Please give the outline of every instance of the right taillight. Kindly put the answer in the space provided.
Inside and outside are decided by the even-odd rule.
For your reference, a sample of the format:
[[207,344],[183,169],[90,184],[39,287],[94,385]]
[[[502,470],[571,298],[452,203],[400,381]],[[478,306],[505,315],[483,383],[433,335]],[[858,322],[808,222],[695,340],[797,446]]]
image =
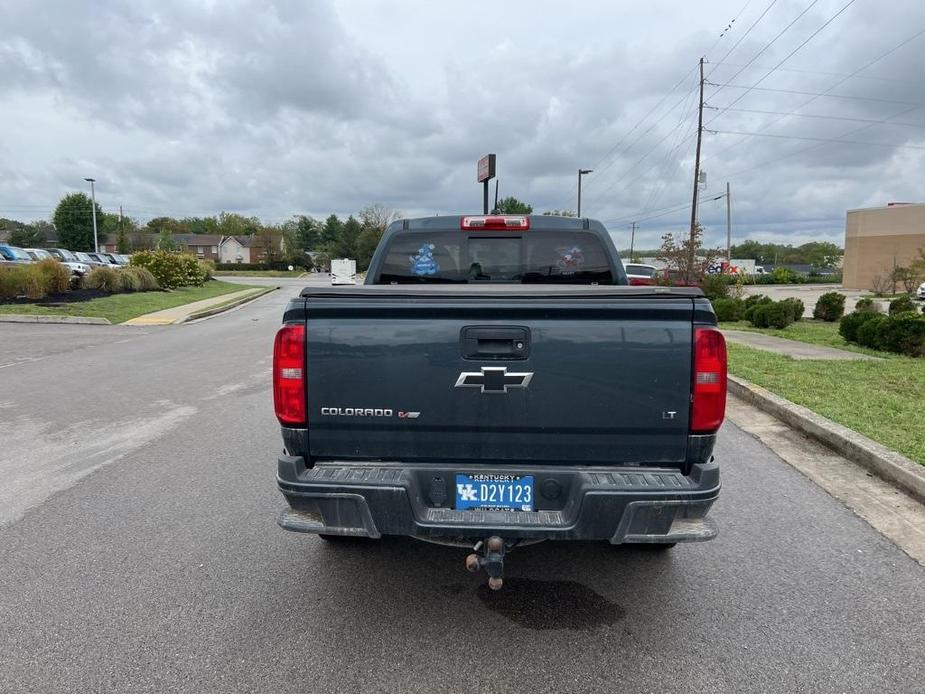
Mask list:
[[273,389],[275,413],[280,423],[285,425],[304,424],[306,419],[305,356],[305,328],[303,324],[285,324],[278,331],[275,338],[273,357]]
[[724,420],[727,386],[727,355],[725,339],[721,332],[714,327],[695,328],[694,339],[694,369],[690,426],[691,433],[707,434],[716,432]]

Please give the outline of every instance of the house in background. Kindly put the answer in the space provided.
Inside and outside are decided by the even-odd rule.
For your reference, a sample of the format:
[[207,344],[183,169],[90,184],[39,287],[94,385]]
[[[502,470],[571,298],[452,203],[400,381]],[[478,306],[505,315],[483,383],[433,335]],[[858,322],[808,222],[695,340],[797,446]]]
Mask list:
[[225,236],[221,242],[220,251],[220,263],[248,263],[257,264],[267,262],[268,250],[278,253],[282,252],[284,247],[282,235],[278,234],[264,235],[264,234],[253,235]]

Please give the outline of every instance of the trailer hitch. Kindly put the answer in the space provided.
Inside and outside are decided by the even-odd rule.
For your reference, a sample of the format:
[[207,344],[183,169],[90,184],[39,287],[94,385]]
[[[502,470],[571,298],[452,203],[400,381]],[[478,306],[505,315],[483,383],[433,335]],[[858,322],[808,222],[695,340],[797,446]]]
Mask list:
[[505,552],[510,549],[501,537],[492,536],[475,544],[472,554],[468,555],[465,562],[467,570],[474,573],[482,569],[488,574],[488,585],[491,590],[499,590],[503,584],[503,566]]

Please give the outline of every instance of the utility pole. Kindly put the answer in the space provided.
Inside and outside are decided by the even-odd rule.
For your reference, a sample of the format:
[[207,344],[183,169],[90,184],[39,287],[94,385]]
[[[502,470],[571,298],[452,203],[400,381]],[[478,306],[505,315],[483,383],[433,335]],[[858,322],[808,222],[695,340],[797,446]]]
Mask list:
[[631,234],[630,257],[630,262],[634,262],[634,254],[633,256],[634,248],[634,241],[636,226],[636,222],[634,221],[631,226]]
[[726,256],[727,263],[731,263],[731,201],[730,184],[727,180],[726,187],[726,221],[727,233]]
[[699,89],[698,123],[695,160],[693,186],[693,191],[690,230],[690,247],[689,274],[693,271],[695,256],[694,240],[697,221],[700,169],[701,147],[703,127],[703,110],[704,102],[703,98],[704,86],[704,60],[702,56],[699,62],[699,72],[700,76]]
[[582,176],[590,173],[594,170],[588,169],[578,169],[578,188],[577,211],[577,217],[581,219],[581,192]]
[[84,181],[90,182],[91,188],[91,204],[94,239],[94,252],[99,252],[97,225],[97,220],[95,210],[96,206],[95,201],[95,190],[94,188],[95,178],[85,178]]

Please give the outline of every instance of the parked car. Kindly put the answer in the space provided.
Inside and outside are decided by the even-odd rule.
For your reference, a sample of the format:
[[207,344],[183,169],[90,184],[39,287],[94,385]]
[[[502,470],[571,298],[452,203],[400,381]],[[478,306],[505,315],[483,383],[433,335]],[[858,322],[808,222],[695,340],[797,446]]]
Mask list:
[[128,265],[128,260],[124,259],[124,257],[118,254],[112,253],[102,252],[95,254],[103,259],[108,260],[110,264],[120,268]]
[[700,286],[695,283],[690,283],[685,281],[678,270],[661,269],[657,271],[653,279],[655,284],[674,287],[695,287]]
[[629,284],[635,286],[645,286],[654,284],[654,278],[657,271],[656,267],[647,264],[629,263],[624,266]]
[[86,264],[78,262],[65,261],[53,254],[48,249],[28,248],[25,251],[37,261],[49,258],[54,259],[68,267],[72,275],[81,277],[90,271],[90,266]]
[[923,284],[920,284],[917,290],[917,298],[920,300],[925,300],[925,282],[921,283]]
[[111,265],[108,261],[103,261],[88,252],[73,252],[78,261],[94,267],[102,267]]
[[88,252],[87,255],[92,258],[98,260],[103,266],[119,269],[123,266],[111,258],[106,253],[98,252]]
[[286,530],[318,534],[323,538],[405,536],[470,548],[465,568],[488,572],[490,589],[501,588],[504,556],[519,545],[543,540],[625,542],[664,551],[678,542],[706,541],[717,535],[717,525],[707,514],[720,492],[719,467],[713,456],[716,436],[725,416],[727,351],[712,308],[700,289],[629,286],[617,249],[600,221],[549,216],[479,215],[405,219],[389,226],[375,251],[363,287],[307,287],[287,305],[274,347],[272,374],[275,410],[286,452],[279,456],[276,481],[287,502],[277,521]]
[[18,247],[7,245],[0,245],[0,255],[3,259],[12,263],[30,263],[34,262],[31,256],[22,249]]

